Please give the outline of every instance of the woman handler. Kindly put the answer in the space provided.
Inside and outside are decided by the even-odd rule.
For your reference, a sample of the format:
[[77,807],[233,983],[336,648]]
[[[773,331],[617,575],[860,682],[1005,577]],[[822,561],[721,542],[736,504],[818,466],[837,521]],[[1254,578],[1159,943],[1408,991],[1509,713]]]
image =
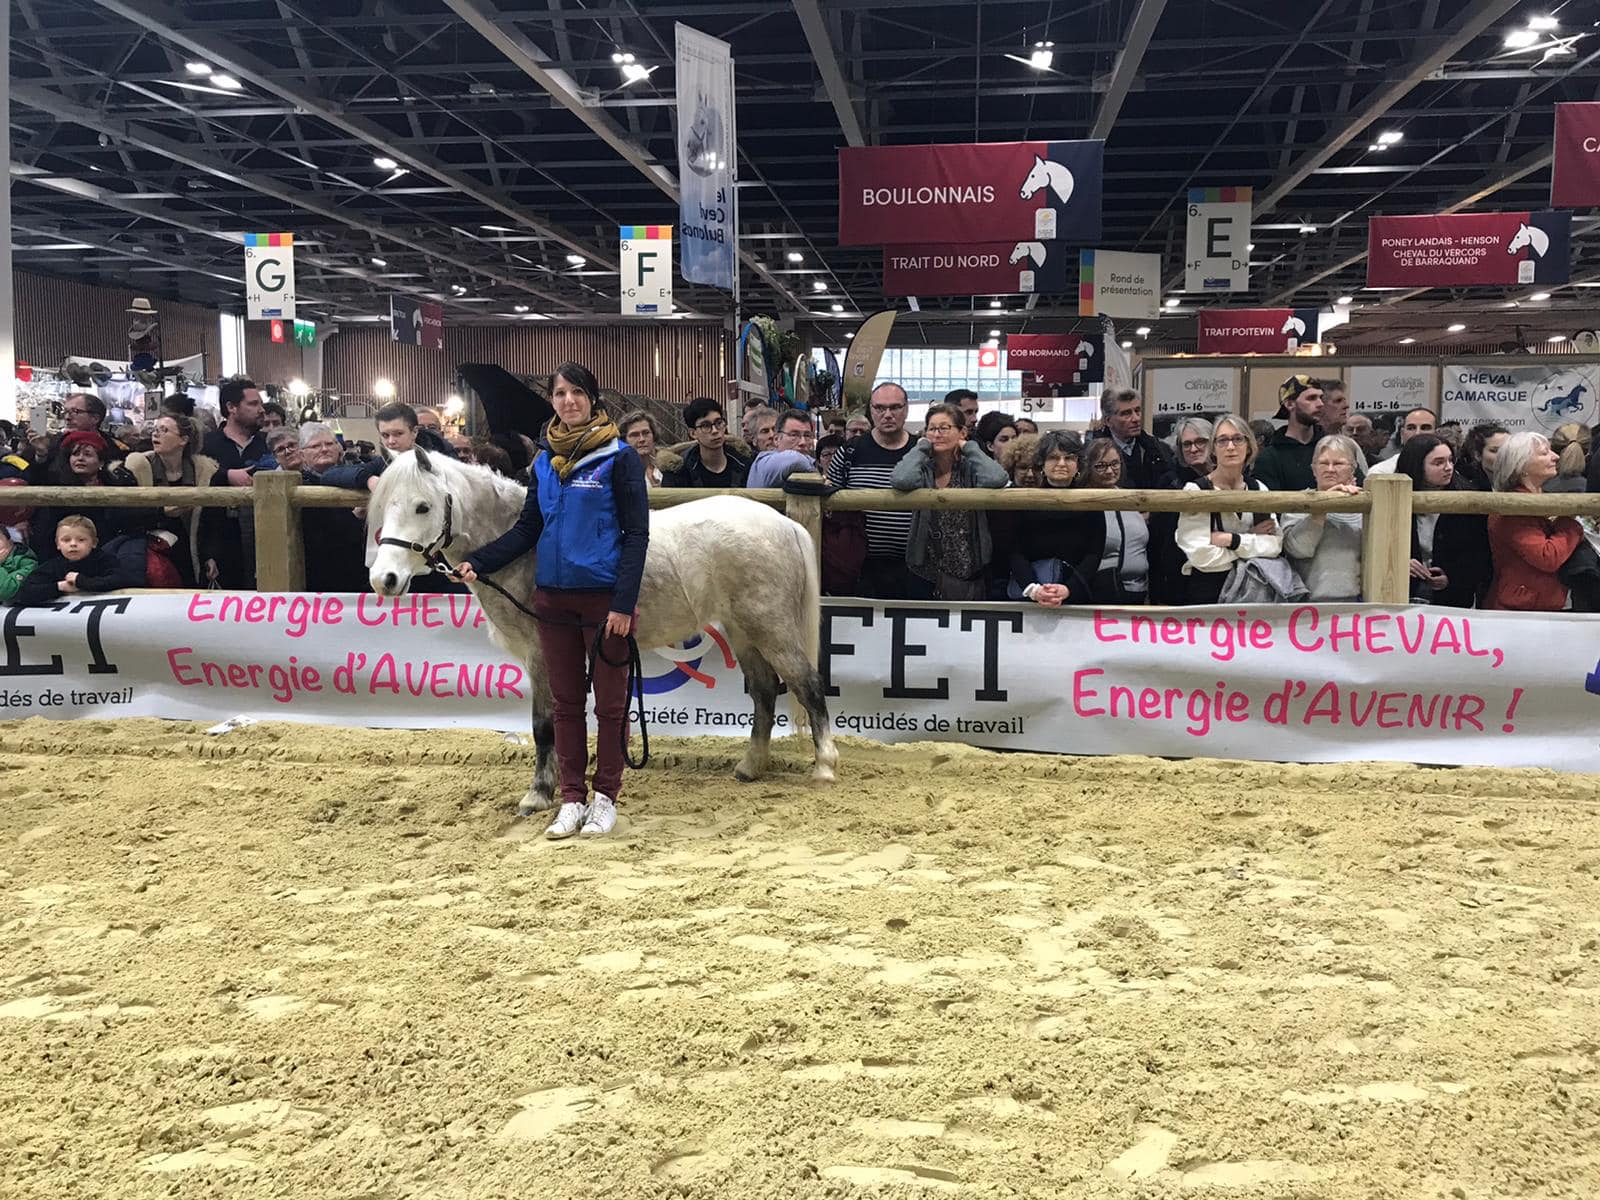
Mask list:
[[[625,754],[628,646],[648,545],[649,520],[646,484],[639,456],[619,437],[618,429],[597,402],[598,384],[586,366],[567,362],[553,376],[550,398],[555,414],[541,440],[524,509],[512,530],[463,559],[456,574],[467,583],[499,570],[537,547],[534,605],[551,692],[562,803],[546,834],[553,839],[609,833],[614,827]],[[606,635],[594,662],[594,694],[598,730],[593,803],[587,803],[586,679],[590,650],[602,625]]]

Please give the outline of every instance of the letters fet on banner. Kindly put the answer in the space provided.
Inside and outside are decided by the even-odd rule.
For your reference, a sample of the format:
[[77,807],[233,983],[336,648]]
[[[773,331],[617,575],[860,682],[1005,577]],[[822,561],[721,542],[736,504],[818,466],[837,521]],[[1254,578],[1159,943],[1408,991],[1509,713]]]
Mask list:
[[1197,351],[1203,354],[1279,354],[1288,353],[1318,340],[1319,316],[1317,309],[1270,308],[1266,309],[1205,309],[1198,313]]
[[391,337],[394,342],[422,346],[438,351],[443,351],[443,306],[424,302],[396,294],[391,294]]
[[883,254],[883,285],[887,296],[954,296],[1020,294],[1057,294],[1070,291],[1078,261],[1075,252],[1060,241],[1027,241],[957,246],[941,245],[885,247]]
[[1186,290],[1190,292],[1235,292],[1249,290],[1249,246],[1253,191],[1249,187],[1190,188],[1186,232]]
[[1032,373],[1042,384],[1097,383],[1103,381],[1105,357],[1100,335],[1054,334],[1011,334],[1006,337],[1007,370]]
[[1013,247],[1017,242],[1058,240],[1079,245],[1100,238],[1103,141],[1082,141],[847,147],[840,150],[840,245],[981,245],[1007,239]]
[[733,61],[729,44],[680,23],[676,25],[676,74],[682,273],[685,280],[733,291],[736,285],[737,206],[736,183],[736,133]]
[[673,311],[672,286],[672,226],[620,226],[620,282],[621,314],[626,315],[670,315]]
[[247,303],[247,320],[279,318],[292,320],[295,315],[295,284],[292,233],[244,234],[245,280]]
[[1556,104],[1551,204],[1557,207],[1588,207],[1600,205],[1600,101]]
[[1558,211],[1456,214],[1433,216],[1374,217],[1369,220],[1368,287],[1435,287],[1485,285],[1565,284],[1569,274],[1571,213]]
[[1103,315],[1154,319],[1159,315],[1161,298],[1161,259],[1159,255],[1083,249],[1080,254],[1079,279],[1079,312],[1081,316]]

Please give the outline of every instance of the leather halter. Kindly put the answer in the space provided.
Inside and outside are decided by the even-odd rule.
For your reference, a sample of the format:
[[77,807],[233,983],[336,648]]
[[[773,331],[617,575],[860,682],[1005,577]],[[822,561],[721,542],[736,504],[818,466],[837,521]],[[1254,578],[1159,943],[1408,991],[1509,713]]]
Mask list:
[[441,551],[453,541],[453,496],[447,494],[443,522],[439,534],[432,542],[425,544],[397,538],[380,536],[377,543],[381,546],[392,546],[404,549],[421,556],[433,572],[447,573],[452,569]]

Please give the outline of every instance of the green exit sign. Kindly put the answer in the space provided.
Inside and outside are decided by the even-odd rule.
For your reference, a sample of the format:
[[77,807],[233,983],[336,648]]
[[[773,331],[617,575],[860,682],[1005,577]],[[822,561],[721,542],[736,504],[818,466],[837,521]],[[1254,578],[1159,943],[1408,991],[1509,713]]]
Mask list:
[[316,326],[314,322],[295,319],[293,329],[294,341],[297,346],[310,347],[315,345],[316,337]]

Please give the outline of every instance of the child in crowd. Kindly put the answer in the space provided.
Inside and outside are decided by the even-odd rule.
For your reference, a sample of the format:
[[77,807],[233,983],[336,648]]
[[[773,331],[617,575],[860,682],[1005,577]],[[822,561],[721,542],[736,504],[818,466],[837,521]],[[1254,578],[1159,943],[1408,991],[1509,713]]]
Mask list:
[[25,543],[12,537],[11,532],[4,525],[0,525],[0,603],[10,603],[37,566],[37,559]]
[[126,585],[121,570],[113,558],[98,548],[98,535],[93,521],[82,515],[68,515],[57,522],[55,535],[57,555],[38,564],[22,583],[13,601],[16,605],[49,604],[65,594],[111,591]]

